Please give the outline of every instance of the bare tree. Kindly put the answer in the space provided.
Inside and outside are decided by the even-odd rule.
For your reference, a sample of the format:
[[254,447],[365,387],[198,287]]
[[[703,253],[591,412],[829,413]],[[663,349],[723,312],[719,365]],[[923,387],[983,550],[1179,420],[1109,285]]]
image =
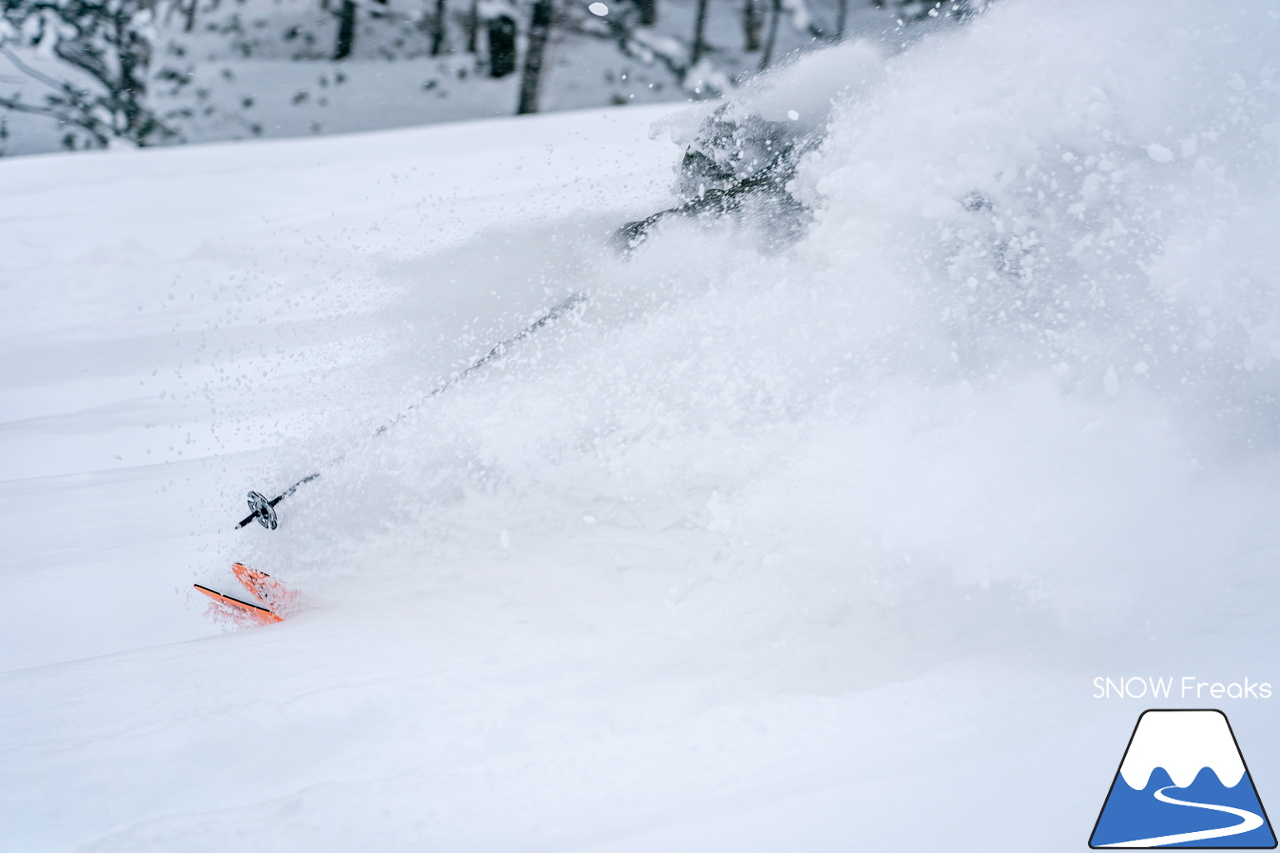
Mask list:
[[435,0],[435,14],[432,22],[430,56],[438,56],[444,51],[447,34],[446,30],[447,16],[447,0]]
[[763,0],[744,0],[743,17],[745,44],[745,50],[751,52],[760,49],[761,34],[763,27]]
[[547,44],[554,21],[554,0],[535,0],[532,11],[524,64],[521,81],[517,114],[528,114],[538,112],[541,92],[544,76],[544,62]]
[[769,28],[760,65],[760,71],[767,70],[772,62],[780,20],[783,11],[781,0],[772,0],[772,13],[770,19]]
[[490,76],[494,78],[502,78],[515,72],[517,55],[517,25],[515,20],[507,15],[501,15],[487,19],[486,32],[488,45]]
[[476,54],[478,50],[478,35],[480,28],[480,16],[478,6],[479,0],[471,0],[469,11],[467,18],[467,35],[466,52]]
[[357,14],[357,7],[354,0],[343,0],[339,13],[339,23],[334,53],[334,60],[342,60],[350,56],[354,43]]
[[705,48],[704,36],[709,0],[698,0],[695,21],[695,27],[692,41],[690,65],[696,65],[700,59]]

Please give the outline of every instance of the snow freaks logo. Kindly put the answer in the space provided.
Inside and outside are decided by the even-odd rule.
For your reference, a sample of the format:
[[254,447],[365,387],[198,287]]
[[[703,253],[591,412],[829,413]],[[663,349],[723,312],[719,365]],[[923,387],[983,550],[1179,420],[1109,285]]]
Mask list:
[[1278,844],[1225,714],[1217,710],[1147,710],[1139,718],[1090,838],[1090,848],[1203,848],[1272,849]]

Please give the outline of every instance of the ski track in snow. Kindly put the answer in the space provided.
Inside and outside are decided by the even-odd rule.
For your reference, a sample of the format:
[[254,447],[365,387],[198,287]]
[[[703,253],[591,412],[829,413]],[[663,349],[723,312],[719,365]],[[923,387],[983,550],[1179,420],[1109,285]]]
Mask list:
[[[669,206],[677,148],[649,128],[671,108],[581,113],[303,141],[0,161],[0,545],[0,824],[14,850],[263,850],[742,851],[1076,849],[1085,841],[1139,706],[1089,699],[1095,675],[1170,673],[1273,681],[1280,307],[1273,225],[1280,207],[1273,9],[1244,1],[1218,13],[1190,0],[1073,6],[1008,1],[965,30],[924,40],[842,95],[825,144],[803,161],[792,188],[815,212],[798,241],[770,244],[767,223],[668,223],[625,261],[609,242],[616,226]],[[590,302],[452,388],[281,505],[281,529],[233,531],[249,488],[272,494],[331,459],[559,300],[579,291]],[[300,591],[285,623],[246,631],[212,623],[193,582],[227,591],[239,559]],[[1265,702],[1227,708],[1260,781],[1278,744]]]

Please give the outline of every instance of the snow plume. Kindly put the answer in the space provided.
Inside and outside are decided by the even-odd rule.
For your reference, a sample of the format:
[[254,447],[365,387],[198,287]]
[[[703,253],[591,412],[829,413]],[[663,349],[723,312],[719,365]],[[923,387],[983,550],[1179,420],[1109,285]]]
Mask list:
[[[1265,620],[1241,595],[1265,585],[1266,551],[1276,547],[1274,480],[1280,347],[1280,258],[1270,231],[1280,213],[1277,177],[1280,105],[1273,52],[1280,26],[1268,4],[1157,3],[999,4],[964,28],[926,38],[842,95],[847,80],[826,80],[837,107],[824,144],[805,157],[791,186],[815,217],[799,243],[760,250],[738,225],[672,221],[629,260],[545,248],[545,233],[516,245],[510,263],[552,302],[577,280],[592,297],[587,309],[422,413],[415,426],[391,437],[379,463],[396,522],[421,530],[406,561],[427,555],[432,577],[455,577],[489,564],[514,596],[601,583],[636,607],[667,607],[684,630],[758,639],[764,656],[792,642],[846,650],[886,631],[912,633],[913,641],[893,643],[899,664],[1019,635],[1046,637],[1044,615],[1085,636],[1123,630],[1168,631],[1192,610]],[[406,302],[406,317],[430,308]]]
[[1267,4],[1240,4],[1228,13],[1200,4],[1049,7],[1029,3],[1002,5],[968,29],[915,50],[892,63],[889,82],[872,97],[844,105],[824,151],[808,163],[799,186],[821,216],[811,244],[837,271],[860,266],[874,289],[889,274],[900,280],[904,311],[929,323],[927,338],[940,342],[959,373],[981,378],[988,370],[1031,362],[1056,367],[1078,388],[1189,385],[1215,396],[1268,373],[1280,342],[1275,313],[1276,255],[1265,232],[1278,210],[1276,165],[1280,134],[1280,68],[1272,54],[1280,23]]
[[[890,62],[887,81],[875,93],[842,104],[823,149],[802,165],[796,191],[815,209],[816,223],[799,251],[808,289],[844,306],[843,326],[863,408],[868,395],[907,394],[905,431],[914,419],[921,445],[902,449],[909,470],[935,441],[949,447],[910,483],[890,474],[887,485],[904,500],[891,519],[926,511],[911,526],[919,540],[936,543],[957,578],[1013,580],[1050,588],[1059,607],[1108,612],[1100,600],[1129,587],[1120,615],[1172,577],[1206,595],[1226,578],[1242,579],[1244,525],[1264,518],[1246,501],[1230,509],[1215,502],[1221,480],[1273,465],[1278,426],[1275,394],[1280,373],[1280,256],[1268,228],[1280,219],[1280,74],[1272,48],[1280,39],[1280,15],[1266,4],[1058,4],[1008,3],[949,36],[929,41]],[[896,410],[888,405],[862,420],[864,428]],[[970,402],[943,404],[948,393]]]

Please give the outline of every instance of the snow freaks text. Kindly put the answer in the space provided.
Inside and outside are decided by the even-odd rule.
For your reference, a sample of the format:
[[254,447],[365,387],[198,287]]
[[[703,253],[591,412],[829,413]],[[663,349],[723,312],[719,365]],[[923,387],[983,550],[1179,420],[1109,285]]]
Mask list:
[[1232,682],[1206,681],[1190,675],[1178,677],[1144,677],[1136,676],[1115,678],[1099,676],[1094,679],[1092,698],[1097,699],[1228,699],[1270,699],[1274,693],[1271,683],[1256,681],[1248,677]]

